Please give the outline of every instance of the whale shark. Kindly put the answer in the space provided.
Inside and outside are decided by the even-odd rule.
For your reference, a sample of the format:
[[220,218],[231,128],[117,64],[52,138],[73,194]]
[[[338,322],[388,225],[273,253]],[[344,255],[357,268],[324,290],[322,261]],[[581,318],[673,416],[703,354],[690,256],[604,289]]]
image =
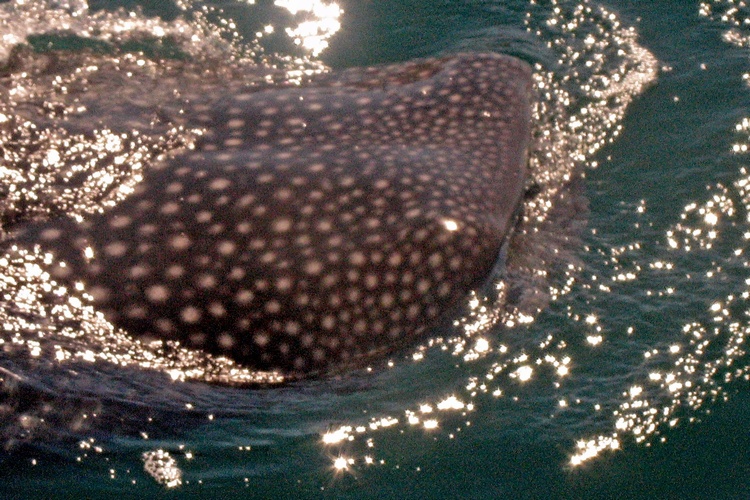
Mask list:
[[147,166],[126,197],[80,219],[64,215],[11,228],[10,240],[39,246],[53,256],[50,273],[57,282],[81,285],[95,306],[110,322],[137,339],[176,341],[183,346],[232,359],[246,368],[283,373],[289,379],[319,376],[368,365],[418,341],[488,277],[514,225],[527,180],[527,152],[531,135],[532,73],[527,63],[507,55],[466,53],[381,66],[332,71],[297,86],[229,90],[205,103],[186,104],[181,120],[204,131],[192,147],[174,152]]

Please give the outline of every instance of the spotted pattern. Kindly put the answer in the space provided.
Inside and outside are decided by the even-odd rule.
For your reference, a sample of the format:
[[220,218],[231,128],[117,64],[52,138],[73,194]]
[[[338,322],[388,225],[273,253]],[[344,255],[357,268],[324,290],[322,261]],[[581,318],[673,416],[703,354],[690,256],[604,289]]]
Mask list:
[[324,76],[303,87],[226,93],[212,109],[186,110],[186,120],[207,130],[195,148],[149,169],[130,197],[81,224],[61,219],[18,235],[41,243],[66,264],[53,268],[54,277],[84,282],[99,309],[115,323],[138,337],[177,340],[188,346],[229,357],[256,369],[278,369],[292,376],[318,374],[363,364],[413,341],[485,277],[494,262],[522,193],[529,129],[530,72],[527,65],[511,57],[496,55],[462,55],[375,68],[354,69]]

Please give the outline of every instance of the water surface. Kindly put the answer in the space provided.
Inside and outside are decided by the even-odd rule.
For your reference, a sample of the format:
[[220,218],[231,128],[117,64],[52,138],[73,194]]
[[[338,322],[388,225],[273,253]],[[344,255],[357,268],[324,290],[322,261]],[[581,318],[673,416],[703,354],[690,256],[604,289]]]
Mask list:
[[[392,359],[390,366],[341,378],[264,391],[205,386],[200,379],[225,367],[195,372],[178,351],[140,348],[77,301],[75,290],[56,295],[44,288],[43,260],[27,247],[5,254],[2,374],[3,495],[13,498],[169,494],[180,497],[371,497],[742,498],[748,495],[748,357],[746,353],[748,278],[745,245],[750,236],[747,150],[750,139],[747,10],[737,2],[464,1],[458,2],[306,2],[307,10],[288,2],[151,3],[137,11],[135,2],[41,3],[45,15],[20,2],[0,3],[1,56],[7,58],[12,46],[25,41],[40,51],[71,49],[70,68],[90,50],[127,55],[99,66],[86,86],[78,76],[59,82],[55,73],[18,75],[1,82],[2,185],[18,184],[38,196],[22,216],[49,210],[94,210],[107,190],[128,182],[128,166],[191,141],[192,130],[108,118],[127,105],[178,107],[158,84],[149,96],[139,90],[154,82],[194,85],[202,78],[257,78],[269,85],[285,84],[327,68],[392,62],[459,51],[497,51],[519,56],[533,65],[539,93],[531,165],[539,193],[526,203],[524,220],[510,248],[507,272],[468,302],[452,328],[436,331],[424,345]],[[40,135],[26,122],[10,118],[53,101],[73,112],[37,114],[36,126],[54,132]],[[91,188],[91,196],[62,197],[58,188],[79,164],[76,180]],[[4,219],[20,216],[7,210],[15,192],[6,192]],[[26,310],[8,303],[23,290]],[[90,114],[76,114],[74,106],[82,101]],[[90,117],[106,120],[93,128]]]

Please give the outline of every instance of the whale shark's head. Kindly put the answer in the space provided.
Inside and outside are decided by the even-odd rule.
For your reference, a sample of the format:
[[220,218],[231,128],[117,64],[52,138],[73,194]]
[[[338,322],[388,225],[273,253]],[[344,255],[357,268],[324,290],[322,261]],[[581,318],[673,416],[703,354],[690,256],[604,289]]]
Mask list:
[[417,339],[489,274],[510,228],[523,193],[530,128],[530,67],[513,57],[490,54],[463,54],[450,57],[325,74],[300,87],[257,90],[229,89],[210,103],[185,108],[184,122],[206,130],[194,149],[183,151],[143,170],[143,178],[125,199],[80,222],[64,217],[18,229],[16,239],[39,243],[56,256],[55,279],[80,282],[106,317],[135,337],[176,340],[185,346],[228,357],[248,367],[300,377],[364,365]]

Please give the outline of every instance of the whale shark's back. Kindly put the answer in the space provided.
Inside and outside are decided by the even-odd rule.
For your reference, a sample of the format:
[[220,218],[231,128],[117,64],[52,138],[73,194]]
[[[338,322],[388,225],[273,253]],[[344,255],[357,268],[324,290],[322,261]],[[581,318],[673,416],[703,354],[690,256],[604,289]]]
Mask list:
[[144,170],[143,178],[126,198],[81,222],[65,217],[16,228],[14,240],[38,244],[55,255],[53,276],[66,282],[80,282],[109,320],[136,337],[179,340],[183,345],[232,358],[246,366],[300,376],[359,366],[417,339],[488,274],[511,225],[523,192],[530,117],[530,71],[524,63],[504,55],[460,55],[376,68],[357,69],[326,75],[306,86],[254,92],[233,90],[186,111],[184,121],[207,129],[194,150],[178,153]]

